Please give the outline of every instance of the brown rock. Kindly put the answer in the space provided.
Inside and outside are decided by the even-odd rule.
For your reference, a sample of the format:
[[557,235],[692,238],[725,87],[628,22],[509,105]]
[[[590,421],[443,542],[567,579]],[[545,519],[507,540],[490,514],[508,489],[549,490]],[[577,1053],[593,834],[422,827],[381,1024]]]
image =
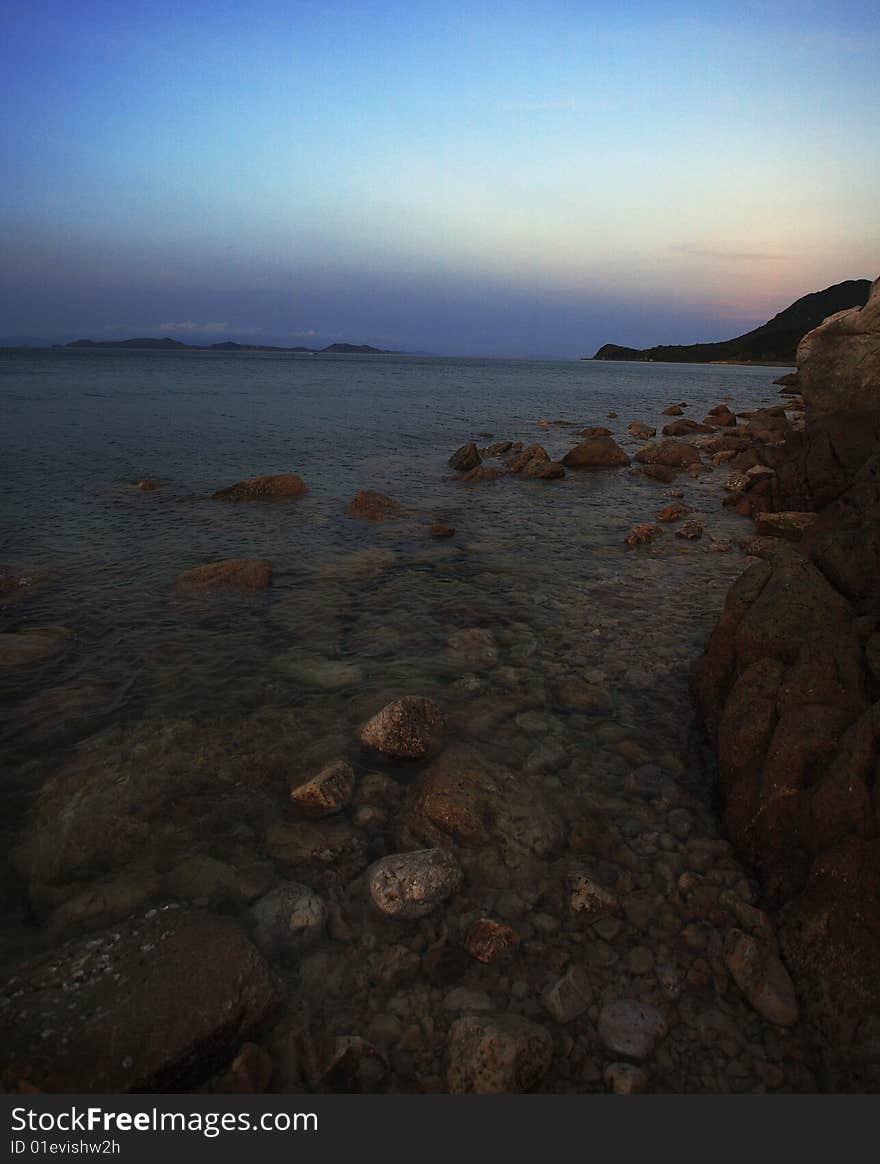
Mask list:
[[297,474],[292,472],[283,474],[257,477],[239,482],[234,485],[217,491],[212,494],[212,499],[235,501],[266,499],[296,499],[308,492],[308,487]]
[[609,428],[602,426],[590,426],[581,430],[577,435],[586,438],[592,438],[605,436],[609,437],[613,436],[613,432]]
[[464,483],[476,483],[496,480],[503,475],[501,470],[497,468],[479,465],[466,472],[461,476],[460,481]]
[[628,432],[634,437],[638,439],[652,439],[656,434],[656,428],[640,421],[634,421],[628,427]]
[[553,1044],[550,1035],[542,1026],[514,1015],[482,1016],[472,1015],[457,1020],[450,1029],[447,1047],[448,1054],[447,1085],[451,1094],[507,1094],[531,1091],[538,1084],[549,1069],[553,1056]]
[[543,463],[533,461],[527,464],[523,472],[525,476],[536,479],[548,480],[561,478],[565,476],[565,470],[562,462],[550,461]]
[[691,508],[680,501],[674,501],[662,509],[657,515],[657,520],[666,523],[677,521],[691,512]]
[[354,771],[348,763],[342,760],[337,760],[324,768],[312,778],[294,787],[290,794],[291,801],[306,815],[317,817],[327,816],[340,811],[350,802],[354,786]]
[[380,521],[393,520],[403,516],[404,511],[397,501],[388,496],[372,490],[360,490],[346,509],[346,515],[364,520],[373,521]]
[[683,416],[683,409],[677,405],[670,405],[662,410],[662,414],[669,416]]
[[155,479],[149,478],[145,478],[135,483],[134,487],[143,491],[154,491],[160,487],[160,483]]
[[483,450],[482,455],[488,458],[493,458],[501,456],[511,451],[514,444],[510,441],[501,441],[494,443]]
[[272,582],[272,565],[269,561],[252,559],[229,559],[218,562],[192,568],[180,574],[175,583],[176,591],[183,593],[193,593],[228,588],[244,590],[265,590]]
[[546,464],[550,462],[550,458],[544,447],[536,443],[528,446],[507,462],[507,466],[511,473],[520,473],[532,464]]
[[711,425],[704,424],[688,419],[683,419],[665,425],[662,430],[663,435],[672,437],[687,436],[696,433],[710,433],[714,431]]
[[450,468],[459,471],[465,472],[473,469],[480,465],[481,458],[475,442],[470,442],[459,448],[449,459],[448,463]]
[[757,515],[757,532],[759,536],[782,538],[791,541],[799,541],[816,520],[816,514],[812,512],[790,512],[774,513],[762,512]]
[[389,703],[366,723],[360,733],[360,739],[363,744],[394,759],[419,759],[439,750],[442,746],[445,733],[445,726],[442,714],[436,704],[427,698],[408,696]]
[[492,918],[482,917],[473,923],[465,940],[465,946],[472,957],[485,964],[497,962],[514,951],[520,940],[519,935],[513,928]]
[[377,908],[385,915],[406,920],[417,919],[431,914],[451,895],[459,890],[463,881],[463,875],[457,860],[451,851],[441,848],[433,848],[395,854],[381,859],[371,868],[368,877],[370,895]]
[[780,1026],[793,1026],[799,1019],[799,1010],[793,984],[787,971],[772,946],[738,929],[731,929],[726,936],[724,944],[725,961],[732,976],[754,1009],[764,1018]]
[[620,445],[609,436],[588,438],[572,449],[565,455],[562,462],[565,466],[575,468],[612,468],[630,465],[630,459]]
[[642,523],[633,527],[630,533],[625,540],[628,545],[633,546],[649,543],[664,532],[661,528],[647,523]]
[[634,458],[643,465],[659,465],[676,468],[683,468],[693,465],[701,465],[700,452],[691,444],[683,441],[668,439],[655,444],[650,444],[639,450]]
[[693,540],[701,538],[704,532],[704,523],[696,519],[692,519],[688,521],[676,531],[676,536],[689,540]]
[[456,532],[455,528],[445,524],[439,523],[430,526],[430,536],[435,539],[451,538]]

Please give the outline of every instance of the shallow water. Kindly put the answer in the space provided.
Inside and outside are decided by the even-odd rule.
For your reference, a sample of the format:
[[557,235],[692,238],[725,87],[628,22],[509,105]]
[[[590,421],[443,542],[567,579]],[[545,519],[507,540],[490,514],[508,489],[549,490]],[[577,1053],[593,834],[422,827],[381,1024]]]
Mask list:
[[[723,468],[675,481],[707,531],[696,543],[677,539],[672,525],[656,543],[631,550],[623,540],[634,523],[651,520],[668,501],[668,488],[624,470],[568,472],[564,480],[460,484],[445,462],[467,439],[540,441],[554,458],[562,456],[585,425],[608,424],[632,454],[626,425],[637,418],[661,427],[663,406],[684,400],[697,420],[726,396],[737,410],[775,400],[772,368],[410,358],[54,351],[0,354],[0,461],[4,467],[0,566],[33,579],[21,601],[0,607],[0,631],[61,625],[74,632],[67,649],[41,665],[0,674],[7,840],[12,841],[39,786],[83,751],[88,763],[125,768],[140,751],[149,765],[215,764],[219,780],[238,778],[244,756],[254,757],[254,798],[284,799],[284,789],[339,755],[359,763],[356,727],[383,704],[406,693],[431,696],[445,711],[452,739],[476,745],[484,759],[568,793],[595,792],[639,855],[634,888],[652,885],[658,860],[676,849],[662,818],[644,823],[644,789],[670,780],[708,838],[716,836],[708,777],[693,744],[688,669],[713,626],[727,588],[745,565],[741,552],[711,552],[710,540],[747,536],[751,523],[720,507]],[[187,600],[174,594],[173,580],[185,568],[229,556],[270,559],[274,583],[265,595]],[[211,491],[247,477],[291,470],[301,473],[311,491],[298,502],[227,504],[210,500]],[[388,492],[411,511],[401,520],[378,524],[346,517],[345,507],[360,487]],[[240,820],[211,821],[211,856],[236,863],[248,846],[246,796]],[[20,887],[7,875],[6,910],[14,952],[28,947]],[[432,542],[427,527],[440,520],[457,528],[452,540]],[[143,493],[132,484],[146,476],[160,480],[161,489]],[[183,732],[173,758],[159,738]],[[539,419],[568,421],[573,427],[538,427]],[[475,628],[489,635],[463,638],[454,632]],[[392,842],[373,837],[373,856]],[[733,867],[719,883],[743,878]]]

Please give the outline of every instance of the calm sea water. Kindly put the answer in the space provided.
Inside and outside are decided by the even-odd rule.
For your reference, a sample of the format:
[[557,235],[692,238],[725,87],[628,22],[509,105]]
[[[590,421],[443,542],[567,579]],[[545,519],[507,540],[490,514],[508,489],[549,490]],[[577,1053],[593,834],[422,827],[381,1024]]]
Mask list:
[[[623,471],[570,472],[562,481],[461,485],[446,466],[450,452],[469,439],[541,441],[555,458],[572,445],[574,429],[537,427],[539,419],[610,425],[631,449],[625,426],[636,418],[659,424],[665,404],[686,400],[697,419],[724,396],[741,409],[775,398],[773,368],[259,354],[8,351],[0,354],[0,567],[35,579],[24,600],[0,607],[0,631],[61,625],[74,632],[68,650],[39,666],[9,670],[0,679],[7,827],[14,831],[39,784],[66,762],[83,739],[121,723],[246,716],[300,715],[303,764],[350,749],[358,719],[390,698],[409,693],[432,694],[467,735],[469,706],[504,705],[513,719],[485,733],[484,746],[508,763],[527,763],[537,736],[552,738],[572,754],[603,747],[620,730],[649,756],[667,755],[674,770],[686,772],[687,668],[710,630],[726,588],[744,565],[741,553],[709,553],[708,536],[742,537],[749,525],[720,508],[719,472],[679,480],[686,499],[707,521],[707,537],[693,544],[668,536],[637,552],[623,544],[627,531],[667,504],[664,487]],[[265,596],[187,604],[174,597],[173,580],[183,569],[215,559],[245,556],[270,559],[274,584]],[[289,470],[301,473],[311,490],[300,502],[232,505],[211,501],[210,492],[244,478]],[[377,525],[346,517],[345,507],[360,487],[387,492],[414,511],[409,519]],[[601,715],[558,701],[559,683],[584,677],[608,695]],[[475,626],[491,632],[497,651],[465,658],[447,643],[454,631]],[[457,527],[453,540],[432,543],[427,528],[437,520]],[[162,489],[142,493],[132,483],[155,476]]]

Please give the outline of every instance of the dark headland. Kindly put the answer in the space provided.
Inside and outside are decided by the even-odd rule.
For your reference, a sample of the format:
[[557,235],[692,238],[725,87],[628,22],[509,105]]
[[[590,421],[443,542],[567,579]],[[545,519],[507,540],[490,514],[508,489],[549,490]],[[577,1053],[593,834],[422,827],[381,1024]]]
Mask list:
[[267,351],[322,354],[320,353],[355,354],[398,354],[367,345],[359,345],[344,343],[335,343],[320,349],[311,348],[302,346],[290,347],[250,344],[241,344],[230,341],[226,341],[208,345],[192,345],[167,337],[161,338],[143,337],[123,340],[103,341],[96,341],[89,339],[79,339],[60,346],[65,348],[86,349],[102,348],[148,350],[196,350],[229,352],[240,351]]
[[761,326],[749,332],[726,341],[685,345],[661,345],[645,349],[637,349],[609,343],[601,346],[592,358],[596,360],[695,363],[725,362],[794,365],[798,345],[803,336],[821,324],[827,317],[840,311],[863,306],[868,302],[872,283],[866,279],[847,281],[804,296]]

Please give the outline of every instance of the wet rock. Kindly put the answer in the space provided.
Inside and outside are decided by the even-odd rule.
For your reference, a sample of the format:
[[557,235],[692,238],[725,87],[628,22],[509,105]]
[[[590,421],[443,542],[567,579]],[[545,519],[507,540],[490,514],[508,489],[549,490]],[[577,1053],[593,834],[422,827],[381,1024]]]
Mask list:
[[646,1071],[642,1068],[630,1063],[620,1061],[609,1064],[604,1073],[604,1081],[613,1093],[619,1095],[629,1095],[645,1093],[648,1089],[650,1080]]
[[558,461],[550,461],[543,463],[533,461],[528,463],[523,471],[524,476],[535,479],[548,480],[558,479],[565,476],[565,471],[563,463]]
[[670,405],[662,410],[662,414],[669,416],[683,416],[683,409],[677,405]]
[[389,703],[367,722],[360,731],[360,740],[366,746],[394,759],[420,759],[441,749],[445,733],[444,719],[437,705],[428,698],[408,696]]
[[562,462],[566,467],[577,468],[614,468],[630,465],[630,459],[622,447],[610,436],[600,436],[586,439],[569,451],[563,458]]
[[565,975],[546,989],[541,996],[541,1001],[545,1008],[557,1022],[567,1023],[576,1018],[589,1008],[592,1000],[592,988],[585,972],[579,966],[571,966]]
[[404,515],[404,511],[398,502],[389,496],[373,490],[359,490],[345,511],[347,515],[358,519],[377,522],[397,519]]
[[106,682],[84,679],[72,681],[40,692],[17,706],[10,715],[10,720],[29,736],[60,737],[78,728],[87,727],[90,720],[111,707],[120,690],[115,685]]
[[612,430],[603,426],[592,426],[582,429],[577,435],[586,438],[609,437],[613,436]]
[[656,428],[640,421],[634,421],[628,427],[628,433],[637,439],[650,439],[656,436]]
[[68,645],[73,633],[64,627],[45,627],[16,632],[0,633],[0,669],[12,668],[37,664],[61,652]]
[[[232,865],[207,855],[195,855],[185,859],[170,870],[163,878],[163,884],[168,893],[183,900],[218,906],[227,903],[244,904],[267,888],[266,881],[272,874],[265,868],[261,871],[254,871],[252,875],[242,874]],[[112,916],[122,916],[117,909]]]
[[322,656],[303,654],[297,647],[290,651],[275,657],[274,661],[277,666],[287,672],[302,686],[315,688],[325,691],[336,691],[355,687],[361,683],[364,673],[362,668],[354,663]]
[[652,1006],[633,1000],[619,1000],[603,1006],[598,1019],[598,1033],[603,1043],[611,1052],[637,1059],[647,1058],[657,1044],[667,1033],[667,1024],[661,1013]]
[[175,581],[175,589],[180,593],[196,593],[215,590],[231,589],[258,591],[268,589],[272,580],[272,565],[269,561],[253,559],[230,559],[192,568],[181,573]]
[[488,458],[494,458],[502,456],[509,452],[513,449],[513,443],[509,441],[498,441],[487,447],[482,451],[482,455]]
[[497,962],[510,955],[516,948],[520,940],[517,931],[507,924],[488,917],[484,917],[476,920],[469,929],[465,942],[465,947],[470,955],[480,962],[487,964]]
[[140,875],[134,874],[92,882],[88,887],[53,910],[47,921],[47,928],[54,941],[70,935],[105,927],[118,918],[126,917],[142,909],[161,894],[161,882],[157,875],[147,873]]
[[583,872],[575,871],[569,877],[569,905],[573,912],[585,916],[591,923],[616,912],[619,908],[619,900],[616,894],[604,886],[595,878]]
[[189,1091],[218,1071],[271,1014],[279,999],[278,984],[259,952],[234,923],[199,911],[166,907],[133,917],[97,935],[72,942],[20,967],[3,989],[10,1002],[0,1010],[0,1042],[4,1074],[45,1092],[106,1093]]
[[436,848],[396,854],[382,859],[371,868],[368,878],[370,894],[378,909],[386,915],[405,920],[423,917],[435,911],[444,901],[461,887],[464,875],[452,851]]
[[732,977],[755,1010],[767,1020],[783,1027],[793,1026],[799,1019],[799,1009],[792,981],[785,967],[770,943],[738,929],[733,929],[727,932],[724,943],[724,958]]
[[663,427],[662,432],[664,436],[673,437],[680,437],[698,433],[710,433],[714,431],[711,425],[704,424],[688,419],[671,422]]
[[646,478],[654,480],[664,484],[669,484],[673,482],[677,475],[677,469],[671,467],[658,464],[648,464],[634,472],[641,472]]
[[342,760],[338,760],[325,767],[313,777],[293,788],[290,794],[291,801],[306,815],[317,817],[327,816],[340,811],[350,802],[354,785],[354,771],[350,764]]
[[608,690],[598,684],[589,682],[577,676],[572,676],[559,682],[554,689],[556,703],[562,708],[596,714],[607,712],[611,709],[611,700]]
[[134,484],[134,487],[145,492],[153,491],[159,488],[160,484],[156,479],[150,478],[145,478],[138,481]]
[[456,1021],[450,1029],[447,1048],[447,1086],[451,1094],[501,1094],[527,1092],[536,1087],[549,1069],[553,1058],[553,1045],[550,1035],[542,1026],[513,1015],[467,1016]]
[[456,471],[465,472],[469,471],[480,465],[481,458],[475,442],[470,442],[461,447],[449,458],[448,463],[449,467]]
[[440,523],[436,523],[430,527],[430,537],[437,539],[443,539],[453,537],[456,531],[454,527]]
[[684,441],[671,439],[667,439],[659,442],[646,445],[635,454],[635,460],[644,465],[657,465],[669,468],[685,468],[702,463],[699,451],[694,445]]
[[812,512],[799,512],[790,511],[774,513],[762,512],[757,515],[756,526],[758,536],[783,538],[789,541],[799,541],[816,520],[817,515]]
[[650,543],[664,532],[660,527],[647,523],[641,523],[634,526],[625,540],[627,545],[634,546]]
[[688,540],[693,540],[701,538],[704,532],[705,526],[703,521],[696,519],[691,519],[683,524],[676,532],[676,536]]
[[665,507],[656,515],[656,519],[661,522],[670,523],[679,520],[691,512],[691,508],[680,501],[674,501]]
[[300,953],[315,943],[323,932],[327,916],[326,908],[322,899],[307,886],[294,882],[285,882],[262,897],[251,907],[250,916],[254,925],[254,941],[267,956],[276,958],[285,954]]
[[269,826],[265,833],[264,844],[267,854],[275,860],[294,867],[310,865],[332,865],[357,871],[366,863],[363,836],[345,820],[326,819],[313,821],[277,822]]
[[550,457],[546,450],[540,444],[533,444],[528,446],[507,462],[507,467],[512,474],[520,473],[530,467],[535,467],[550,463]]
[[235,501],[266,499],[296,499],[308,492],[308,487],[297,473],[290,473],[257,477],[239,482],[231,486],[212,493],[212,499]]
[[466,1012],[471,1013],[488,1012],[493,1009],[493,1004],[488,994],[484,991],[479,991],[459,986],[448,992],[443,1001],[444,1010],[461,1013]]

